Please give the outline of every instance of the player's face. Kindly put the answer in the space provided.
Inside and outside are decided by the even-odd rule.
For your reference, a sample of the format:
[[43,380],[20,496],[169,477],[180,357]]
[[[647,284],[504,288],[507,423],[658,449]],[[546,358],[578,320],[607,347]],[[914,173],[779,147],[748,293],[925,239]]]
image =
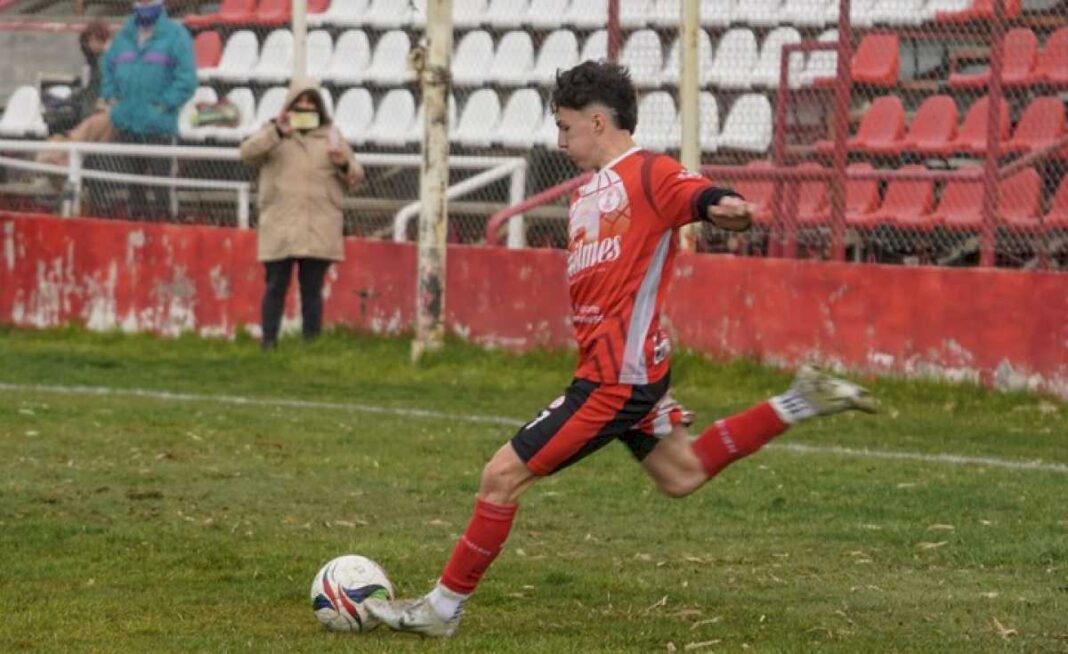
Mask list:
[[578,110],[563,107],[559,107],[555,112],[556,122],[558,129],[558,147],[564,151],[580,169],[588,170],[597,168],[597,154],[599,150],[596,138],[598,114],[603,118],[603,114],[589,108]]

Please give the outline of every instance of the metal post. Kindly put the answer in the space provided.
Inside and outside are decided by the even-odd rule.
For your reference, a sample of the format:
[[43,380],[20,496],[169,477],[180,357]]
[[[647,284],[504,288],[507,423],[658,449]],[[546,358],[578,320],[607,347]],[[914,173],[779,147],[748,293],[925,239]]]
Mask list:
[[427,55],[413,59],[420,67],[418,74],[421,81],[425,115],[420,193],[423,203],[419,218],[418,275],[416,302],[416,331],[411,353],[413,361],[418,361],[426,350],[438,349],[443,345],[445,292],[447,198],[448,172],[448,98],[451,81],[449,71],[452,42],[452,0],[427,0]]
[[831,197],[831,260],[842,261],[845,257],[845,200],[844,189],[847,161],[847,142],[849,126],[849,111],[851,91],[852,32],[850,20],[851,0],[840,0],[839,9],[837,60],[836,64],[837,80],[835,87],[834,106],[834,143],[832,168],[834,172],[830,185]]
[[293,44],[293,63],[292,78],[305,77],[306,71],[307,11],[307,0],[292,0],[292,22]]
[[[681,163],[690,170],[697,171],[700,166],[699,110],[698,57],[699,0],[677,0],[682,3],[679,29],[681,66],[679,91],[680,105],[681,139]],[[682,230],[680,246],[687,251],[695,251],[701,224],[689,224]]]
[[620,0],[608,0],[607,49],[607,57],[609,62],[617,63],[619,54],[621,37],[621,28],[619,20],[619,4]]
[[238,189],[237,206],[237,226],[241,229],[248,229],[250,226],[249,212],[250,208],[250,184],[244,184]]
[[[517,166],[510,176],[509,195],[509,206],[516,206],[522,202],[525,189],[527,163],[524,159],[521,166]],[[511,217],[508,223],[507,244],[510,249],[520,249],[526,247],[525,230],[525,218],[523,213],[518,213]]]
[[980,266],[988,267],[995,265],[995,252],[998,193],[998,163],[1000,140],[999,122],[1003,93],[1002,76],[1005,26],[1004,0],[994,0],[993,6],[994,12],[991,28],[991,44],[989,90],[989,104],[987,130],[987,145],[983,173],[982,224],[980,236]]
[[83,157],[81,151],[72,148],[69,152],[69,162],[70,172],[69,179],[72,184],[74,193],[71,204],[71,214],[75,216],[81,215],[82,179]]

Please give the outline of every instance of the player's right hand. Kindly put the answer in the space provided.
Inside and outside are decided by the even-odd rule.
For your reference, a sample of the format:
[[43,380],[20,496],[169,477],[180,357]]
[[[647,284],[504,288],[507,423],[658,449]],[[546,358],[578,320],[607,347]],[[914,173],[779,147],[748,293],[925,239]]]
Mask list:
[[735,196],[725,196],[715,205],[708,207],[708,217],[711,222],[718,227],[725,230],[738,232],[748,230],[752,223],[752,217],[756,209],[755,205]]

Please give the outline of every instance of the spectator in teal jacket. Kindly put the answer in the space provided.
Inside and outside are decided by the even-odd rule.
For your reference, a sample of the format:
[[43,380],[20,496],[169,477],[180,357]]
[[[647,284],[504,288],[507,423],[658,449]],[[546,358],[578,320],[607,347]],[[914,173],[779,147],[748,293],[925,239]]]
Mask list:
[[[182,24],[169,18],[164,8],[164,0],[135,0],[133,10],[116,35],[101,64],[103,77],[101,98],[110,104],[109,120],[116,131],[116,142],[149,145],[172,144],[178,130],[178,112],[194,93],[197,82],[194,52],[191,35]],[[163,187],[152,187],[156,192],[155,211],[147,204],[145,186],[135,184],[130,187],[127,209],[131,218],[158,217],[165,204],[159,200],[163,195]],[[118,171],[164,176],[172,161],[162,158],[141,159],[125,157],[113,167]]]

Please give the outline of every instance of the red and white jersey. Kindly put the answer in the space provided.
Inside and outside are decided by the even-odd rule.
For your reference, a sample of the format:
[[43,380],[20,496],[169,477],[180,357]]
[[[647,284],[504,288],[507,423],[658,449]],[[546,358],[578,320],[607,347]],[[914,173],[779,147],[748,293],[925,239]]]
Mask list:
[[702,191],[711,186],[709,180],[687,170],[676,160],[635,147],[605,166],[573,194],[569,211],[569,250],[567,270],[573,314],[573,322],[580,353],[576,377],[602,383],[647,384],[658,381],[669,369],[670,341],[660,324],[660,313],[678,241],[678,227],[695,220],[696,202]]

